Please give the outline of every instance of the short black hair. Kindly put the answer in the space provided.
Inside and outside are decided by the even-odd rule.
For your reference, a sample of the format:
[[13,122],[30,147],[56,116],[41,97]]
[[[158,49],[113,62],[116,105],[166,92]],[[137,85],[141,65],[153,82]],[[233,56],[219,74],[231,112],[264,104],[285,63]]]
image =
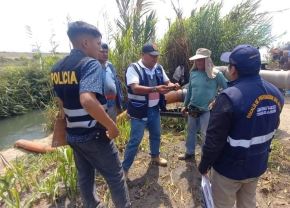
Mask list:
[[101,33],[98,29],[98,28],[93,25],[87,23],[82,21],[77,21],[73,22],[68,25],[68,29],[67,34],[71,42],[72,42],[78,37],[81,35],[85,34],[90,35],[97,38],[100,37],[102,37]]
[[101,46],[102,49],[108,50],[109,48],[107,44],[106,43],[102,43]]

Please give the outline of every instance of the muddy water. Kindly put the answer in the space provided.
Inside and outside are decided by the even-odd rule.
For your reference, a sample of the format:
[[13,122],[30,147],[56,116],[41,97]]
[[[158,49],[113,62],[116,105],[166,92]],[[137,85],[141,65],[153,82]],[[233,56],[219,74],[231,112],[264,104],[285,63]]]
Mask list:
[[24,115],[14,117],[1,120],[0,121],[0,150],[2,150],[10,147],[13,146],[14,142],[19,139],[26,139],[30,140],[40,138],[47,136],[47,133],[43,131],[44,123],[44,118],[41,111],[34,111],[28,113]]

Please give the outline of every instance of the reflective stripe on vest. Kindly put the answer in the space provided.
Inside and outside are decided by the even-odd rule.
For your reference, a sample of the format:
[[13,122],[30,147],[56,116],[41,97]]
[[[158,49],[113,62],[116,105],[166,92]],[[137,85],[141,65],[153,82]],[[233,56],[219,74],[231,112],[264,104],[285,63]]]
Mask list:
[[144,96],[134,94],[128,93],[128,99],[131,99],[141,101],[146,101],[146,97]]
[[[67,124],[67,128],[94,128],[97,123],[97,121],[93,120],[76,121],[72,122],[67,119],[66,120]],[[74,118],[78,117],[87,116],[89,115],[85,109],[71,109],[63,108],[65,113],[67,117],[71,118],[75,117]],[[107,105],[105,104],[103,105],[102,105],[106,112],[107,108]]]
[[254,137],[248,140],[242,139],[237,140],[230,137],[230,135],[227,139],[227,142],[233,147],[241,147],[248,148],[253,145],[262,144],[268,141],[273,138],[274,135],[276,130],[273,130],[275,131],[269,133],[265,135]]
[[70,116],[68,117],[84,116],[88,115],[88,113],[83,109],[79,109],[73,110],[65,108],[63,108],[66,115]]
[[95,120],[85,121],[73,122],[69,122],[68,119],[66,119],[67,123],[67,127],[70,128],[94,128],[97,123]]

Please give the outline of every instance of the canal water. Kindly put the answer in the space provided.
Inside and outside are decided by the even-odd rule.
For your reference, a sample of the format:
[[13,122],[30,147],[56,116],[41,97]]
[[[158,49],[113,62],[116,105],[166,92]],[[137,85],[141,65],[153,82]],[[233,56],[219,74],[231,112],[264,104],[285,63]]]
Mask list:
[[1,120],[0,121],[0,150],[2,150],[13,146],[14,142],[19,139],[25,139],[30,140],[42,138],[48,136],[48,135],[44,130],[44,117],[41,111],[34,111],[28,113],[24,115],[17,116]]

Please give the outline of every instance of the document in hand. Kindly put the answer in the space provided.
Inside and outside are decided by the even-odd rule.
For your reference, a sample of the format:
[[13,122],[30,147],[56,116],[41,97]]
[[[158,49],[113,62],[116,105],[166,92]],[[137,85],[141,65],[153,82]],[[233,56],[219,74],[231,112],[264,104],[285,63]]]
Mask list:
[[205,206],[207,208],[214,208],[213,200],[212,196],[212,192],[211,185],[209,178],[206,176],[202,175],[201,186],[204,200]]

